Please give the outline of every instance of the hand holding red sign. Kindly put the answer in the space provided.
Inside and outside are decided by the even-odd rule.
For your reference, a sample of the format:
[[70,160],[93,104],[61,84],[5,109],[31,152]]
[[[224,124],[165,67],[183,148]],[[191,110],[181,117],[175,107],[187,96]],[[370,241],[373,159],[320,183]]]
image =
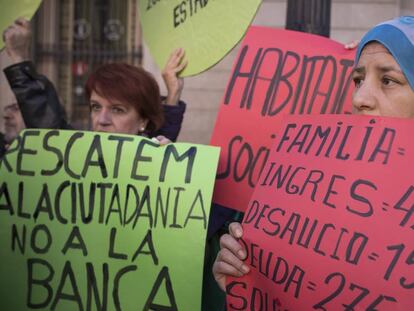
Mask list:
[[245,262],[252,269],[245,278],[230,280],[227,287],[229,310],[240,310],[247,306],[252,306],[256,309],[275,310],[388,310],[392,309],[411,310],[414,285],[414,271],[410,268],[414,261],[413,235],[414,221],[414,190],[412,173],[408,171],[414,154],[410,134],[414,129],[414,123],[408,119],[403,119],[344,116],[304,117],[292,116],[286,118],[278,135],[245,216],[243,227],[243,244],[248,257]]

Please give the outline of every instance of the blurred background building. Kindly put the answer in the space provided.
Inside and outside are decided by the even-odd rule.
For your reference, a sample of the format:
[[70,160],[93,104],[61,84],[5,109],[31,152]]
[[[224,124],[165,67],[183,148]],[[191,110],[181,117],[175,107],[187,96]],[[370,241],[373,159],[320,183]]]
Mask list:
[[[70,122],[76,127],[82,129],[88,129],[88,105],[85,100],[83,86],[89,73],[102,63],[120,61],[143,66],[154,74],[159,82],[164,93],[165,89],[159,71],[143,41],[140,29],[137,0],[44,0],[33,20],[33,59],[39,71],[49,77],[56,87],[64,105]],[[372,26],[382,21],[401,15],[414,15],[414,0],[264,0],[252,24],[256,25],[294,29],[322,34],[343,43],[358,39]],[[208,143],[213,129],[217,113],[238,49],[237,47],[219,63],[209,70],[194,77],[186,78],[182,97],[188,104],[182,131],[178,140],[201,143]],[[0,81],[0,107],[10,102],[12,98],[5,78],[1,74]],[[0,67],[6,67],[9,61],[3,52],[0,56]]]

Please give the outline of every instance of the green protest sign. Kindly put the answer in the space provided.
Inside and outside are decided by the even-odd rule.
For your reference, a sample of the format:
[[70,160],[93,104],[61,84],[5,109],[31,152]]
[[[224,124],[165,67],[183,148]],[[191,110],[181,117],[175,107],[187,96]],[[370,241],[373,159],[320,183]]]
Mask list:
[[[6,0],[0,0],[0,33],[3,33],[4,30],[13,23],[15,19],[19,17],[23,17],[30,20],[36,11],[40,4],[42,0],[12,0],[14,1]],[[0,40],[0,50],[5,46],[3,40]]]
[[246,0],[240,1],[226,0],[142,0],[138,2],[144,38],[150,49],[152,55],[159,66],[163,68],[172,50],[179,47],[184,48],[189,62],[186,69],[182,72],[182,76],[194,75],[206,70],[218,62],[240,41],[252,20],[262,0]]
[[200,310],[204,246],[211,198],[219,152],[219,148],[189,144],[172,144],[162,147],[148,139],[125,135],[69,131],[25,130],[14,143],[0,164],[0,268],[1,306],[7,310],[49,309],[66,310]]

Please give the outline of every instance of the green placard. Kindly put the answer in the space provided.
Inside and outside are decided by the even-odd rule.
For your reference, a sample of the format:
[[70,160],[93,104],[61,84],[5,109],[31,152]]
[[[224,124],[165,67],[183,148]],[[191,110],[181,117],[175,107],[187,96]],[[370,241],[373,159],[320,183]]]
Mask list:
[[139,8],[144,38],[150,49],[152,55],[160,68],[164,67],[169,55],[174,48],[181,47],[185,49],[188,62],[186,69],[182,72],[182,76],[194,75],[206,70],[218,62],[240,41],[252,20],[262,0],[245,0],[241,1],[227,0],[139,0]]
[[55,309],[60,310],[200,310],[203,259],[209,211],[219,152],[219,148],[179,143],[160,146],[148,139],[125,135],[69,131],[25,130],[11,147],[1,163],[0,172],[0,302],[3,310]]
[[[12,0],[14,1],[6,0],[0,0],[0,33],[2,34],[4,30],[8,27],[19,17],[23,17],[30,20],[36,11],[40,4],[42,0]],[[0,50],[5,46],[3,40],[0,40]]]

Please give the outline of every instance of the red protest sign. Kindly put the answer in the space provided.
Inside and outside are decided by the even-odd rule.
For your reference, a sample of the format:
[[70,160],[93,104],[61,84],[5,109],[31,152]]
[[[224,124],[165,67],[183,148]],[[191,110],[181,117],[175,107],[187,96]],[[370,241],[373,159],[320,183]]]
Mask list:
[[298,32],[261,27],[251,27],[245,37],[234,65],[216,122],[211,144],[221,146],[221,155],[213,202],[235,209],[244,210],[249,202],[254,186],[265,163],[275,136],[275,130],[283,115],[292,114],[351,113],[351,101],[350,96],[352,83],[350,77],[353,65],[354,51],[345,50],[343,45],[326,38]]
[[414,178],[411,170],[414,148],[411,135],[414,131],[414,122],[408,119],[378,118],[363,116],[289,116],[283,122],[244,218],[244,245],[248,255],[246,262],[251,268],[250,274],[243,278],[230,280],[228,284],[228,310],[245,310],[249,305],[249,310],[412,310],[414,302]]

